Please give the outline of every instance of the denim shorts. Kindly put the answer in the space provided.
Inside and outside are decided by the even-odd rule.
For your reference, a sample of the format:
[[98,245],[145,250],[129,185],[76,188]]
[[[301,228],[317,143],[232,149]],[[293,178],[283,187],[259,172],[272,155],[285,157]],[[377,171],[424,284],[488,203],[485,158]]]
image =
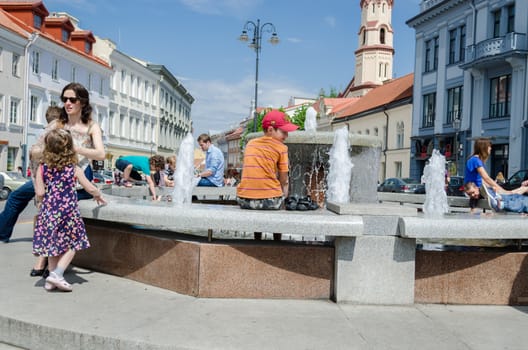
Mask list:
[[[123,172],[127,166],[133,164],[130,162],[123,159],[118,158],[115,164],[117,169],[118,169]],[[133,167],[130,173],[130,178],[131,178],[138,181],[142,181],[143,177],[139,173],[135,167],[133,166]]]
[[239,205],[242,209],[267,210],[278,210],[281,208],[283,201],[283,197],[279,197],[260,199],[253,199],[243,198],[237,197],[237,201]]

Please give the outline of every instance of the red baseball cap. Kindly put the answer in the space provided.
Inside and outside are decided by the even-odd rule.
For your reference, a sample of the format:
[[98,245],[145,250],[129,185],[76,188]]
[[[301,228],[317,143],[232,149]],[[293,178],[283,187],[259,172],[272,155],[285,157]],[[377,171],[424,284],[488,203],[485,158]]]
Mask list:
[[280,129],[286,132],[291,132],[297,130],[298,126],[288,121],[285,113],[278,110],[272,110],[265,115],[262,121],[262,126],[265,131],[270,126]]

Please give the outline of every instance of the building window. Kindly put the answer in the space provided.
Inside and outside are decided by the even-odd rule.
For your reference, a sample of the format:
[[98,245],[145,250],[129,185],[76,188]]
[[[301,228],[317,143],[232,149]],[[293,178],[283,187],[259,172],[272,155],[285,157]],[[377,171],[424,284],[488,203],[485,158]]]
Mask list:
[[125,116],[122,114],[120,114],[120,135],[118,136],[124,137],[126,135],[125,124]]
[[3,49],[4,48],[0,47],[0,72],[3,71]]
[[395,165],[395,177],[401,178],[402,176],[402,162],[400,161],[398,161],[394,163]]
[[433,70],[436,70],[438,66],[438,61],[439,43],[439,39],[437,36],[434,40],[434,44],[433,59]]
[[84,46],[85,50],[85,53],[89,54],[90,53],[92,48],[92,44],[90,42],[86,41]]
[[30,121],[35,122],[37,121],[38,105],[38,100],[37,96],[32,95],[30,99]]
[[374,136],[378,136],[379,132],[379,131],[378,127],[375,127],[374,130]]
[[396,148],[398,148],[400,149],[404,147],[404,125],[403,121],[397,123],[397,129],[396,138],[397,136],[396,143]]
[[459,61],[463,61],[465,60],[465,56],[466,36],[466,26],[464,25],[460,27],[459,28]]
[[493,118],[510,117],[511,88],[511,75],[504,75],[490,80],[490,107],[489,118]]
[[18,148],[16,147],[8,147],[7,154],[7,170],[9,171],[14,170],[15,166],[15,161]]
[[438,61],[438,50],[439,46],[438,41],[438,37],[426,41],[425,46],[425,72],[429,72],[433,71],[437,69]]
[[109,129],[109,133],[110,135],[114,135],[115,133],[115,129],[114,124],[115,120],[114,119],[115,113],[112,111],[110,111],[109,114],[109,126],[108,124]]
[[101,77],[99,81],[99,91],[98,91],[100,95],[103,95],[104,85],[104,81],[102,77]]
[[10,116],[9,123],[12,124],[18,124],[19,109],[20,101],[17,99],[11,99],[10,104]]
[[515,31],[515,6],[513,5],[509,6],[508,5],[507,12],[508,16],[507,23],[507,33],[511,33]]
[[380,42],[381,44],[385,44],[385,30],[386,29],[382,28],[380,30]]
[[366,43],[366,30],[363,30],[362,37],[362,44],[365,45]]
[[121,72],[121,93],[126,94],[126,72],[127,71],[123,70]]
[[87,90],[90,91],[92,90],[92,75],[90,72],[88,75]]
[[456,46],[457,29],[454,29],[449,31],[449,55],[448,64],[452,64],[456,62],[456,52],[457,44]]
[[51,72],[51,76],[54,81],[58,81],[58,77],[59,63],[58,59],[53,59]]
[[432,94],[427,94],[423,96],[423,108],[422,127],[424,128],[429,127],[433,127],[434,125],[435,113],[436,97],[436,93],[430,93]]
[[35,28],[40,29],[41,29],[42,23],[42,17],[39,16],[35,14],[33,14],[33,24]]
[[4,96],[2,95],[0,95],[0,123],[5,123],[3,110],[4,104]]
[[20,56],[16,54],[13,54],[12,59],[12,75],[16,77],[19,77],[19,66]]
[[71,82],[76,82],[76,68],[77,67],[73,66],[71,68]]
[[40,52],[36,51],[32,51],[31,58],[32,62],[31,63],[32,73],[37,74],[39,74],[40,56]]
[[497,10],[492,13],[493,19],[493,38],[496,38],[500,36],[500,26],[501,10]]
[[62,40],[64,43],[68,43],[69,39],[69,32],[67,30],[63,29],[62,30],[61,32],[62,36]]
[[459,86],[454,88],[448,89],[447,93],[448,97],[447,106],[447,116],[446,123],[450,124],[457,119],[461,119],[462,113],[462,109],[463,87]]

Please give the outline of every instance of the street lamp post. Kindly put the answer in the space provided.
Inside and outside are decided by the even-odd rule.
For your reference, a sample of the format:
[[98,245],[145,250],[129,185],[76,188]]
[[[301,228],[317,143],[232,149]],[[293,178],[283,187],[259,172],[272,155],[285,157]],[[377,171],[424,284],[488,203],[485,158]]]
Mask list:
[[458,158],[459,154],[458,145],[458,138],[461,122],[459,118],[455,118],[454,120],[453,118],[453,128],[455,131],[454,149],[455,155],[456,175],[458,175]]
[[244,26],[242,33],[239,38],[240,41],[245,42],[249,41],[248,31],[253,31],[253,37],[251,42],[249,45],[250,48],[254,49],[256,56],[255,83],[254,112],[253,122],[253,131],[256,132],[257,130],[257,120],[258,112],[257,114],[258,98],[258,81],[259,59],[261,47],[262,35],[264,31],[271,33],[271,37],[268,41],[273,45],[279,44],[279,39],[277,35],[275,27],[272,23],[268,22],[260,25],[260,19],[257,19],[256,23],[252,21],[247,21]]

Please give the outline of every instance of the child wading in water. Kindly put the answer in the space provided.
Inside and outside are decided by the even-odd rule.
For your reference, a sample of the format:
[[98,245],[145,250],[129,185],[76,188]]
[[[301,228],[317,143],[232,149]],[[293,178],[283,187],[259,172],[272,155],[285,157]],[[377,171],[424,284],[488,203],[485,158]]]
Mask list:
[[62,129],[51,130],[45,137],[42,164],[38,167],[35,179],[35,189],[38,200],[40,202],[33,240],[33,251],[35,255],[48,257],[49,276],[46,278],[45,289],[49,291],[57,288],[63,291],[72,291],[72,286],[64,279],[63,275],[73,258],[76,251],[90,247],[84,224],[79,211],[75,186],[77,179],[84,189],[92,195],[98,204],[106,204],[100,192],[86,177],[82,169],[77,166],[77,155],[74,150],[73,140],[69,131]]

